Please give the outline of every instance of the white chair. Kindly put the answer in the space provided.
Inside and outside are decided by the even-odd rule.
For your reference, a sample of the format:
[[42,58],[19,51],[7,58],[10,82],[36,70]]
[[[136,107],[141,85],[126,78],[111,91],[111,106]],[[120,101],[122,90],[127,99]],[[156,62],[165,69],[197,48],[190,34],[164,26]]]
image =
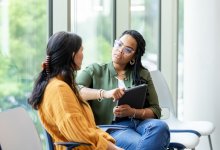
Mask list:
[[1,149],[4,150],[42,150],[42,145],[39,137],[35,127],[31,119],[23,108],[19,107],[20,108],[10,109],[8,110],[0,113],[0,141]]
[[164,113],[165,112],[170,115],[167,117],[165,117],[164,121],[167,123],[171,131],[172,132],[181,133],[179,132],[191,133],[195,134],[199,137],[200,136],[208,136],[209,141],[210,149],[213,150],[212,145],[211,138],[211,134],[214,130],[215,129],[214,124],[208,121],[184,121],[184,122],[177,119],[174,112],[173,102],[171,93],[168,87],[167,83],[162,74],[160,71],[156,70],[157,71],[151,71],[151,76],[156,89],[160,105],[162,109],[162,113],[165,109]]
[[[42,144],[39,137],[36,129],[31,119],[25,109],[21,107],[17,107],[17,108],[10,109],[3,112],[0,112],[0,150],[42,150]],[[75,147],[82,145],[89,146],[90,144],[75,142],[56,142],[55,145],[59,145],[67,147],[66,148],[66,150],[70,150]],[[53,147],[52,139],[47,138],[47,139],[50,145],[48,145],[48,149],[50,150],[54,150],[54,145]]]
[[195,150],[195,148],[199,143],[199,138],[196,134],[185,132],[170,132],[170,140],[169,149],[178,149],[176,150],[190,149]]

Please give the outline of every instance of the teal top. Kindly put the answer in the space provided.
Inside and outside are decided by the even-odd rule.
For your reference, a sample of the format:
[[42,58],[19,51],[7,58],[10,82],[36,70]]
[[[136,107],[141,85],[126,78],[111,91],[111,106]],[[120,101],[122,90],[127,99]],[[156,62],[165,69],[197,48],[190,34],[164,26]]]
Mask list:
[[[96,63],[86,67],[81,73],[77,75],[76,80],[76,82],[79,86],[79,88],[86,87],[97,89],[111,90],[116,88],[118,87],[118,83],[117,74],[115,70],[112,62],[109,63],[100,65]],[[111,124],[114,117],[113,110],[113,109],[116,105],[116,103],[109,99],[104,99],[101,101],[95,100],[89,101],[89,103],[93,111],[96,123],[97,124]],[[143,78],[147,81],[148,93],[146,97],[145,109],[146,108],[150,108],[154,113],[157,119],[161,117],[161,109],[159,106],[158,99],[150,74],[148,70],[143,68],[140,72],[140,76]],[[126,87],[132,87],[132,81],[133,81],[132,77],[132,73],[131,69],[127,69],[126,72],[126,77],[124,81]]]

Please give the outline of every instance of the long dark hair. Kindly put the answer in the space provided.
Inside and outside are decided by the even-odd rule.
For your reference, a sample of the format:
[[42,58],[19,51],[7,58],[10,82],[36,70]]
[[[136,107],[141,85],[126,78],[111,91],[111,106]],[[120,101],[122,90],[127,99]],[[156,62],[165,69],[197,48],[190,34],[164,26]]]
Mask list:
[[79,95],[75,82],[76,69],[76,65],[73,60],[73,53],[76,54],[79,50],[82,44],[82,40],[81,37],[76,34],[62,31],[63,32],[58,32],[54,34],[50,37],[47,45],[46,54],[46,60],[43,65],[43,69],[39,74],[35,82],[33,90],[30,97],[28,98],[28,102],[32,107],[33,108],[37,110],[41,102],[43,97],[44,91],[49,81],[49,79],[59,75],[60,76],[62,77],[63,81],[67,83],[72,89],[73,91],[76,95],[79,100],[79,101],[83,101]]
[[141,57],[144,55],[145,51],[146,42],[145,41],[143,37],[138,31],[134,30],[128,30],[124,31],[120,37],[121,37],[126,34],[130,35],[131,36],[136,40],[137,44],[137,49],[135,55],[135,62],[132,66],[130,63],[126,66],[131,69],[132,69],[133,80],[133,84],[136,85],[137,85],[147,82],[142,78],[140,76],[140,72],[141,68],[144,68],[141,61]]

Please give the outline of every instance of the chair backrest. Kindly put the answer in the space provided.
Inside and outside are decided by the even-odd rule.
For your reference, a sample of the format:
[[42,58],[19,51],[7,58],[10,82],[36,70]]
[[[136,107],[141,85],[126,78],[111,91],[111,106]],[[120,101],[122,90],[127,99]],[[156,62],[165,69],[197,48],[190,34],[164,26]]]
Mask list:
[[0,112],[0,141],[1,149],[4,150],[42,150],[42,144],[36,129],[32,121],[32,120],[25,109],[21,107],[17,107],[17,108],[10,109],[3,112]]
[[[160,71],[159,70],[155,70],[150,72],[155,88],[156,91],[158,96],[159,104],[162,109],[162,115],[164,115],[164,114],[165,113],[169,113],[169,115],[173,115],[175,114],[174,112],[174,108],[173,103],[172,96],[166,81],[164,77]],[[165,112],[163,113],[163,110]]]
[[51,135],[45,130],[47,129],[44,129],[44,133],[46,138],[46,144],[47,150],[54,150],[54,145]]

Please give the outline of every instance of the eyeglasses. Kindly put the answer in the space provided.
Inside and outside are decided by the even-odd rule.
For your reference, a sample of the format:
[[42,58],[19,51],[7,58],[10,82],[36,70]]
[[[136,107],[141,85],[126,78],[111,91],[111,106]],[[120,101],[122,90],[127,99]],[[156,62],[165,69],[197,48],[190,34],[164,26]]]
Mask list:
[[122,47],[123,46],[124,46],[123,49],[122,49],[125,54],[129,54],[133,52],[135,50],[131,48],[124,45],[122,41],[118,40],[115,40],[114,44],[114,48],[118,48],[117,49]]

